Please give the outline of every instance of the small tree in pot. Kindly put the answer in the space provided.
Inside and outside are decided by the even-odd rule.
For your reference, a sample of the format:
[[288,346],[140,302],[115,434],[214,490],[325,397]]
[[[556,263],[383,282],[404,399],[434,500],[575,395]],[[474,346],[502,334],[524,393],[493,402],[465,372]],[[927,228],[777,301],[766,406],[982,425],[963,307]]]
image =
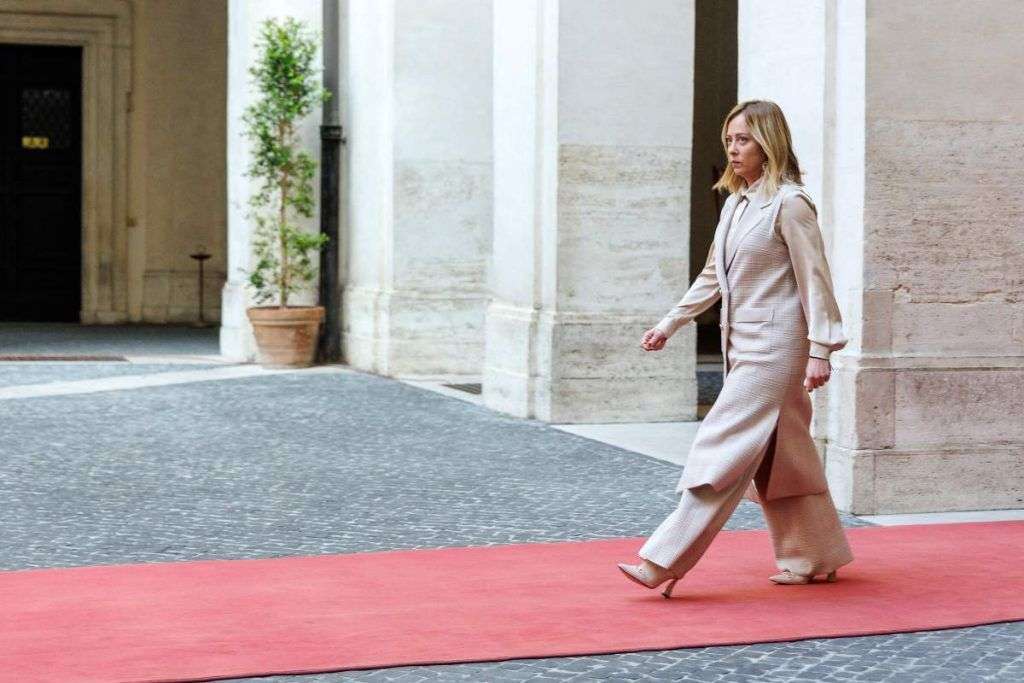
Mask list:
[[256,224],[253,245],[256,262],[252,270],[243,270],[255,292],[254,301],[259,304],[274,300],[276,305],[248,307],[247,314],[252,324],[262,364],[272,366],[309,366],[313,361],[320,324],[324,316],[323,306],[288,306],[289,296],[309,286],[318,273],[310,254],[322,248],[328,239],[326,235],[303,232],[290,215],[312,218],[315,211],[312,182],[316,169],[316,160],[299,147],[295,127],[315,106],[329,97],[330,93],[319,86],[313,65],[318,43],[299,21],[289,17],[282,21],[271,19],[264,22],[257,44],[259,59],[249,70],[255,81],[260,97],[247,108],[243,118],[246,136],[253,141],[252,162],[245,175],[260,181],[259,189],[250,197],[248,217]]

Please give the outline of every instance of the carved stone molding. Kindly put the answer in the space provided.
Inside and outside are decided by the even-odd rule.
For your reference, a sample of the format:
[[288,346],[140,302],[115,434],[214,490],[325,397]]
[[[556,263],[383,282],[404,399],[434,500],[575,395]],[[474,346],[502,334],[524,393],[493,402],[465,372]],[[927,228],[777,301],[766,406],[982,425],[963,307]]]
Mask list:
[[112,323],[126,320],[128,316],[128,257],[127,223],[129,188],[128,98],[132,87],[132,4],[127,0],[0,0],[0,42],[45,45],[81,46],[83,50],[82,67],[82,302],[81,319],[83,323]]

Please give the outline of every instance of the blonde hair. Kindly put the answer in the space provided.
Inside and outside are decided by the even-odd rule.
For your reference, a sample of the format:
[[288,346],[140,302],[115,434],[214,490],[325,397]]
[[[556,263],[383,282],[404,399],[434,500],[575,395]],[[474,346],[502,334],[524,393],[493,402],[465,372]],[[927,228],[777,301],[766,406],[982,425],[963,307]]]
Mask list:
[[[736,104],[728,114],[722,126],[721,137],[723,148],[728,156],[726,137],[729,124],[736,116],[743,114],[753,139],[758,143],[767,159],[767,167],[764,174],[763,191],[769,195],[774,194],[782,184],[789,182],[802,185],[802,173],[793,149],[791,134],[784,115],[780,107],[775,102],[764,100],[748,100]],[[724,172],[719,180],[712,186],[712,190],[726,190],[730,193],[736,192],[746,186],[746,181],[733,170],[732,164],[726,163]]]

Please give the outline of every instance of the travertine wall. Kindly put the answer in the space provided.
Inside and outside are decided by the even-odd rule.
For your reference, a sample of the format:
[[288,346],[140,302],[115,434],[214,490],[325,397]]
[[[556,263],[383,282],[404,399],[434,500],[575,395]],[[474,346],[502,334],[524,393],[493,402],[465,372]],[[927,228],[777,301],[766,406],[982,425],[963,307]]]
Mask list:
[[[1024,8],[992,2],[960,3],[805,0],[785,16],[763,12],[760,3],[741,2],[741,84],[762,83],[765,96],[780,102],[790,119],[799,156],[809,170],[808,184],[818,201],[849,346],[833,356],[833,376],[824,395],[817,397],[815,432],[824,449],[829,480],[838,506],[860,514],[1024,507],[1024,224],[1024,200],[1013,190],[1024,178],[1024,158],[1019,153],[1024,137],[1024,79],[1018,67],[1019,43],[1012,27],[1024,20]],[[795,78],[771,79],[784,70]]]
[[151,322],[194,321],[198,316],[198,266],[189,256],[201,246],[213,256],[205,264],[204,313],[207,320],[218,320],[226,263],[226,119],[227,9],[225,0],[134,1],[134,82],[132,124],[131,218],[135,221],[130,233],[130,319]]
[[832,476],[842,486],[847,507],[863,513],[1024,507],[1024,214],[1024,197],[1014,190],[1024,179],[1024,75],[1019,68],[1020,46],[1016,28],[1024,19],[1024,7],[1011,3],[892,3],[871,1],[865,15],[866,54],[863,253],[860,356],[843,372],[844,401],[829,454]]
[[487,295],[487,261],[491,245],[492,198],[491,101],[492,10],[490,0],[349,0],[344,6],[343,31],[346,35],[344,109],[349,155],[343,198],[348,207],[347,279],[344,292],[343,331],[344,357],[354,366],[391,376],[478,375],[483,358],[483,324]]
[[484,397],[490,408],[555,422],[666,420],[695,416],[693,325],[680,332],[663,353],[645,353],[639,346],[640,337],[678,300],[688,286],[688,231],[693,71],[693,3],[654,0],[626,4],[607,0],[536,0],[495,4],[494,98],[495,202],[492,302],[488,310]]

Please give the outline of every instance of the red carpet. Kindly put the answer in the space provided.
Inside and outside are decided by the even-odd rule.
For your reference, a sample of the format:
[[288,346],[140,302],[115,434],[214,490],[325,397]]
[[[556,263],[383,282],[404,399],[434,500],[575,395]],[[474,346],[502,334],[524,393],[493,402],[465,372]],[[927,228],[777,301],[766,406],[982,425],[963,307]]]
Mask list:
[[766,579],[774,570],[768,536],[762,531],[722,532],[698,566],[678,586],[671,600],[626,580],[614,563],[633,560],[643,538],[231,561],[205,561],[0,572],[0,678],[13,681],[181,681],[417,664],[588,654],[924,630],[1024,619],[1024,521],[848,529],[856,560],[841,570],[839,583],[776,587]]

